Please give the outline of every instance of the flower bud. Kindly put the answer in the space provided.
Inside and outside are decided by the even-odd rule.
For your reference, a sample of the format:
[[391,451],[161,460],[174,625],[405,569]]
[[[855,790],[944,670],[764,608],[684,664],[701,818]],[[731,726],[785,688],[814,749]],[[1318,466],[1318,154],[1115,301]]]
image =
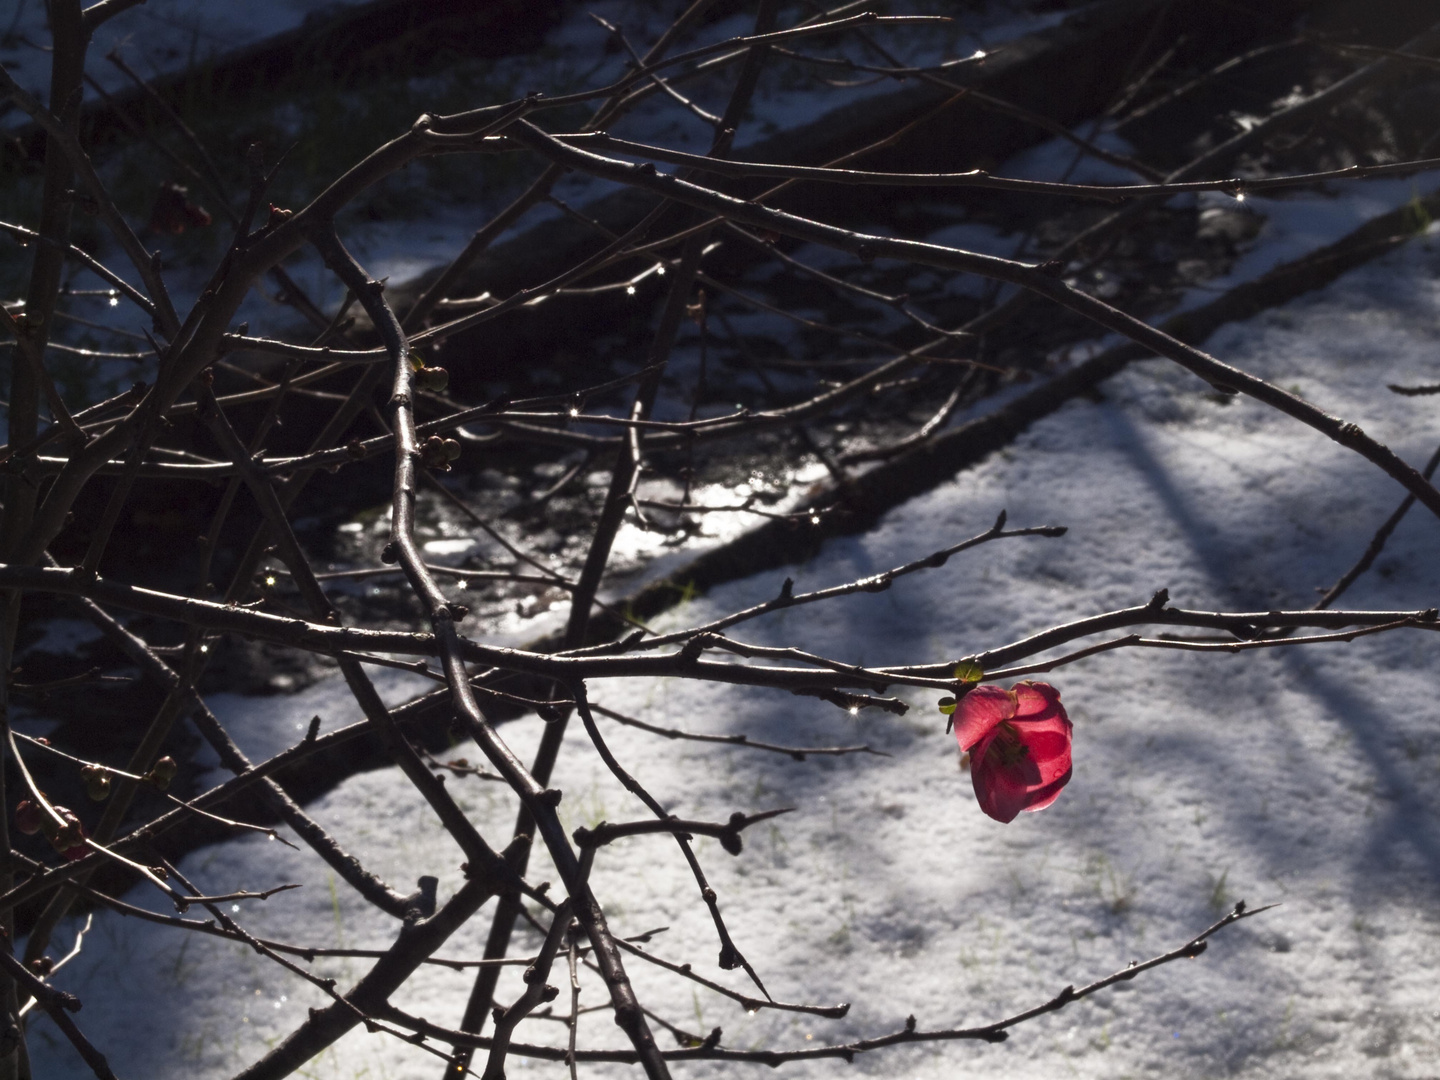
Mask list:
[[26,798],[17,804],[15,812],[15,825],[20,832],[27,835],[33,835],[41,830],[45,817],[39,806]]
[[448,371],[442,367],[422,367],[415,372],[415,382],[419,389],[439,393],[445,391],[448,385]]
[[88,767],[81,770],[87,794],[92,801],[100,802],[108,798],[111,788],[111,777],[106,769],[95,767]]
[[90,849],[84,841],[84,833],[81,829],[77,834],[72,845],[67,847],[61,847],[57,846],[56,850],[68,861],[76,861],[88,855]]
[[451,438],[447,438],[442,441],[447,461],[453,462],[461,456],[462,450],[462,446],[458,440]]
[[433,435],[424,440],[420,447],[420,455],[423,462],[427,467],[434,469],[443,469],[448,468],[450,459],[445,445],[446,440],[438,436]]
[[78,817],[66,807],[57,805],[53,808],[65,824],[52,830],[46,829],[47,835],[53,848],[68,860],[74,861],[85,856],[89,849],[85,843],[86,833]]
[[157,789],[162,791],[166,790],[178,772],[178,765],[172,757],[164,756],[157,760],[146,777],[147,781]]

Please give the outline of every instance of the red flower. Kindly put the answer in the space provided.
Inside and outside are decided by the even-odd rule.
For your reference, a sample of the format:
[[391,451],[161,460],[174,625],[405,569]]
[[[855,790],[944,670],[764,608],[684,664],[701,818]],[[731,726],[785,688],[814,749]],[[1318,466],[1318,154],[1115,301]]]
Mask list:
[[980,807],[988,816],[1007,824],[1022,811],[1037,811],[1053,803],[1072,775],[1071,749],[1072,725],[1060,701],[1059,692],[1047,683],[1019,682],[1010,690],[988,685],[974,688],[960,701],[955,711],[955,733],[961,749],[971,753],[971,777]]

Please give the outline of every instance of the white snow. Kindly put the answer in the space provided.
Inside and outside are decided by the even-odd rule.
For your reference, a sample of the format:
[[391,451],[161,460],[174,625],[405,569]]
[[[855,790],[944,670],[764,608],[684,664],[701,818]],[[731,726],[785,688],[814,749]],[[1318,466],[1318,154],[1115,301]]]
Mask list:
[[[980,814],[930,693],[909,694],[909,715],[849,714],[804,698],[673,681],[592,686],[595,700],[658,724],[805,746],[865,742],[892,755],[805,760],[661,739],[603,721],[612,749],[673,812],[709,818],[785,805],[797,812],[755,828],[738,859],[706,839],[697,845],[736,939],[780,1000],[855,1003],[843,1022],[763,1011],[755,1015],[632,960],[640,998],[688,1030],[724,1026],[726,1046],[798,1048],[896,1030],[912,1012],[923,1028],[991,1021],[1185,941],[1239,899],[1283,906],[1220,934],[1204,957],[1167,967],[1018,1029],[1006,1045],[938,1044],[876,1052],[849,1066],[853,1072],[935,1078],[981,1068],[1015,1076],[1430,1076],[1440,1040],[1435,982],[1440,973],[1440,851],[1435,636],[1409,631],[1340,644],[1239,655],[1112,652],[1053,673],[1076,724],[1076,777],[1054,807],[1003,827]],[[1066,523],[1067,537],[994,543],[879,594],[785,612],[734,634],[869,664],[940,661],[996,645],[1057,622],[1143,600],[1163,585],[1180,606],[1248,609],[1306,605],[1356,558],[1402,493],[1367,463],[1247,399],[1226,404],[1182,371],[1152,360],[1108,383],[1103,402],[1076,401],[985,462],[791,572],[801,590],[877,572],[982,530],[1003,507],[1015,524]],[[101,915],[81,957],[56,978],[86,1003],[78,1020],[124,1076],[221,1078],[256,1058],[322,1000],[314,990],[240,947]],[[1440,255],[1423,239],[1307,298],[1215,335],[1211,351],[1355,421],[1413,462],[1424,459],[1440,431],[1429,399],[1394,397],[1384,383],[1439,378]],[[396,926],[364,909],[310,857],[249,837],[190,855],[183,868],[206,890],[306,885],[236,914],[252,932],[310,944],[386,947]],[[601,851],[594,881],[620,933],[670,926],[650,947],[739,989],[744,978],[716,970],[714,932],[670,840],[647,836]],[[460,854],[398,773],[381,771],[352,778],[312,811],[397,889],[433,872],[445,896],[458,885]],[[1436,521],[1416,510],[1345,604],[1389,609],[1426,607],[1440,600]],[[329,726],[355,717],[342,686],[329,682],[295,697],[216,703],[248,750],[277,746],[318,710]],[[578,726],[570,730],[557,779],[567,826],[646,816],[604,771]],[[387,1036],[353,1033],[309,1067],[312,1077],[435,1076],[438,1061]],[[459,1020],[469,977],[430,968],[396,996],[399,1005],[445,1025]],[[774,595],[781,571],[718,589],[659,620],[671,629]],[[497,845],[508,835],[515,807],[499,785],[451,780],[462,803]],[[31,1040],[41,1076],[80,1076],[78,1063],[43,1019]],[[582,1046],[618,1045],[619,1033],[601,1011],[581,1021]],[[443,956],[478,956],[484,917],[455,935]],[[540,724],[532,718],[501,729],[518,753],[532,753]],[[347,986],[366,969],[362,960],[315,962]],[[560,1076],[563,1066],[511,1058],[510,1074]],[[521,1029],[528,1040],[557,1042],[563,1026],[536,1020]],[[834,1076],[839,1062],[787,1065],[789,1076]],[[600,986],[590,979],[581,1003],[599,1004]],[[159,898],[137,889],[128,899],[160,908]],[[507,974],[501,1000],[519,992]]]

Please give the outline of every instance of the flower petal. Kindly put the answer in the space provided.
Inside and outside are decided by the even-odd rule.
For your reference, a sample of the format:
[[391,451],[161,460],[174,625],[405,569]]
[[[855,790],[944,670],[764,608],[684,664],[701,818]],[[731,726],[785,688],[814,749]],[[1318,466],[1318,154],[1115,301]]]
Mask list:
[[1017,706],[1016,697],[1013,693],[997,686],[984,685],[974,688],[960,700],[954,715],[954,731],[961,750],[969,751],[1002,721],[1009,719],[1015,715]]
[[1003,756],[999,753],[987,753],[994,736],[980,744],[972,756],[971,776],[977,800],[983,812],[997,821],[1008,823],[1030,805],[1032,791],[1039,781],[1036,767],[1026,758],[1007,766],[1002,764]]
[[1071,742],[1068,732],[1063,733],[1044,731],[1037,733],[1017,727],[1020,732],[1022,745],[1026,746],[1029,761],[1036,767],[1037,773],[1034,783],[1039,786],[1048,785],[1063,774],[1069,774],[1072,765]]
[[1023,681],[1015,684],[1012,690],[1017,702],[1015,718],[1021,720],[1042,720],[1057,715],[1063,719],[1067,716],[1061,704],[1059,690],[1047,683]]
[[[1010,722],[1040,773],[1039,784],[1047,786],[1062,776],[1067,776],[1071,768],[1071,749],[1073,726],[1059,700],[1059,693],[1054,687],[1044,683],[1022,682],[1013,687],[1017,702],[1017,716]],[[1053,800],[1053,795],[1046,800],[1046,805]]]
[[1052,804],[1058,797],[1061,791],[1071,778],[1072,772],[1068,765],[1068,754],[1067,757],[1067,766],[1063,774],[1041,787],[1030,792],[1028,805],[1023,808],[1027,812],[1034,812],[1045,808]]

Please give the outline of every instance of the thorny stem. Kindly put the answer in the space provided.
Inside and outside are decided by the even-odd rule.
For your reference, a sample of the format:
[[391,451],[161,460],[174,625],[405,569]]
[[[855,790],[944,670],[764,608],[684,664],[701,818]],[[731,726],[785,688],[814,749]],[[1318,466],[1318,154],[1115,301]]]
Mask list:
[[[616,454],[609,486],[572,599],[563,644],[572,649],[584,645],[593,603],[624,515],[634,498],[635,485],[642,463],[640,445],[632,428],[630,440]],[[628,415],[632,421],[648,419],[686,309],[709,232],[700,232],[686,240],[647,359],[645,375],[638,387]],[[766,54],[764,47],[750,48],[711,146],[710,158],[727,155],[740,120],[753,95]],[[563,714],[546,726],[530,772],[542,786],[548,783],[566,730],[568,717]],[[494,995],[496,971],[480,971],[462,1019],[462,1029],[479,1031]],[[493,919],[484,955],[489,958],[505,956],[518,912],[517,904],[501,902]],[[762,0],[756,19],[756,33],[762,36],[774,27],[778,10],[776,0]],[[522,804],[516,823],[516,834],[527,834],[536,827],[529,806]],[[470,1052],[458,1048],[453,1063],[456,1072],[469,1066]],[[686,13],[686,18],[702,9],[697,2]],[[662,41],[646,57],[658,55]]]
[[[36,244],[26,296],[25,329],[27,340],[17,347],[29,350],[35,364],[12,364],[7,436],[11,446],[33,441],[38,433],[40,384],[45,346],[51,335],[64,255],[68,248],[73,202],[67,195],[73,181],[73,164],[55,131],[47,137],[38,233],[44,242]],[[89,35],[78,0],[58,0],[49,7],[52,36],[50,106],[72,135],[78,124],[80,90]],[[23,550],[33,519],[37,490],[21,472],[9,472],[4,484],[4,513],[0,525],[0,558],[12,563]],[[15,982],[7,970],[0,977],[0,1080],[29,1080],[29,1067],[18,1015],[19,1000]],[[9,592],[0,595],[0,682],[8,684],[19,625],[21,594]],[[5,767],[9,737],[9,685],[0,686],[0,843],[8,852],[10,843]],[[0,913],[0,954],[13,959],[14,918],[11,912]],[[0,871],[0,893],[9,892],[14,880],[8,868]],[[0,79],[9,84],[9,75],[0,70]]]
[[611,994],[618,1025],[626,1032],[651,1080],[668,1080],[668,1071],[641,1012],[600,906],[593,896],[554,809],[560,799],[538,783],[496,734],[476,701],[455,628],[456,615],[425,566],[413,536],[416,462],[420,455],[413,411],[413,375],[408,342],[392,310],[382,296],[383,286],[369,278],[340,243],[331,228],[316,231],[313,239],[329,266],[355,294],[380,331],[395,361],[391,407],[397,440],[391,542],[430,619],[457,716],[498,771],[504,775],[538,825],[541,836],[574,904],[576,917],[587,932]]
[[510,130],[515,138],[546,156],[609,179],[651,189],[670,198],[803,240],[848,251],[866,260],[884,256],[976,274],[1014,284],[1045,297],[1172,360],[1225,393],[1242,392],[1310,426],[1376,464],[1440,518],[1440,493],[1413,468],[1354,424],[1335,417],[1271,383],[1222,362],[1085,293],[1036,266],[925,243],[858,233],[736,199],[671,176],[641,169],[566,146],[523,120]]
[[[857,1055],[895,1045],[960,1041],[1002,1042],[1008,1039],[1010,1029],[1091,996],[1111,986],[1134,979],[1143,972],[1183,959],[1195,959],[1207,951],[1209,938],[1234,923],[1272,909],[1275,904],[1249,910],[1241,900],[1230,913],[1181,946],[1141,962],[1136,962],[1082,987],[1067,986],[1044,1003],[989,1024],[969,1028],[921,1029],[912,1015],[900,1031],[849,1043],[788,1051],[763,1049],[739,1050],[720,1047],[718,1037],[697,1048],[666,1051],[663,1056],[670,1061],[715,1061],[752,1062],[775,1067],[789,1062],[838,1058],[852,1063]],[[384,1010],[383,1017],[400,1026],[441,1041],[483,1049],[493,1045],[490,1038],[444,1028],[392,1006]],[[564,1061],[567,1050],[557,1047],[511,1044],[510,1053],[542,1060]],[[630,1051],[575,1051],[576,1061],[633,1063],[635,1059]]]
[[[742,967],[765,996],[770,997],[757,973],[734,944],[720,911],[716,893],[709,883],[694,852],[689,835],[684,830],[670,830],[690,868],[701,896],[708,908],[720,942],[719,965],[724,970]],[[623,786],[646,805],[661,823],[668,823],[670,817],[653,796],[616,759],[601,735],[588,704],[584,684],[576,683],[571,687],[576,706],[591,742],[610,771]],[[738,827],[733,834],[734,851],[739,851]]]

